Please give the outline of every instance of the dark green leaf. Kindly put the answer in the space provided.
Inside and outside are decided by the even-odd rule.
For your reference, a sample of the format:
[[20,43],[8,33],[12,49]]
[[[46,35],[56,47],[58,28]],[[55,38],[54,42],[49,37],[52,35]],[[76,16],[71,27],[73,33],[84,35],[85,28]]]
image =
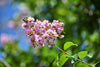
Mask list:
[[80,63],[75,63],[75,65],[73,66],[78,67],[90,67],[86,64]]
[[78,57],[78,55],[76,54],[71,57],[76,61]]

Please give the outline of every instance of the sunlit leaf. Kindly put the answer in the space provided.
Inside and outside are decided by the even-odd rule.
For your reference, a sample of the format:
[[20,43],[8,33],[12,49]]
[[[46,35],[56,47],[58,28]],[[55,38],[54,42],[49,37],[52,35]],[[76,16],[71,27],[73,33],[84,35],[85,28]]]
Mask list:
[[70,47],[74,45],[76,45],[76,46],[78,45],[71,42],[66,42],[64,45],[64,50],[66,50]]
[[87,56],[87,51],[82,51],[78,53],[79,58],[82,59]]
[[63,54],[60,56],[59,63],[59,67],[62,67],[64,63],[68,60],[67,55]]

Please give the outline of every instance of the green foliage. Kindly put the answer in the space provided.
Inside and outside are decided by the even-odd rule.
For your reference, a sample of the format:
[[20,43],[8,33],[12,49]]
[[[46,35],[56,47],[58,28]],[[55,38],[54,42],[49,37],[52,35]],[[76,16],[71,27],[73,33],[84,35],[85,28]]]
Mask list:
[[78,54],[74,54],[76,55],[70,56],[76,61],[78,58]]
[[74,45],[77,46],[78,46],[78,45],[71,42],[66,42],[64,45],[64,50],[66,50],[70,47]]
[[[66,33],[61,33],[65,35],[66,36],[62,39],[58,39],[56,43],[56,45],[59,45],[59,47],[65,49],[63,50],[68,50],[65,52],[67,52],[73,56],[71,56],[69,57],[73,59],[70,60],[75,63],[75,67],[89,67],[89,66],[78,61],[77,62],[78,57],[78,55],[81,60],[87,56],[86,61],[92,64],[93,66],[100,67],[100,63],[96,64],[95,63],[100,60],[100,37],[99,33],[100,19],[100,1],[98,0],[15,0],[18,1],[21,3],[24,3],[29,8],[31,12],[30,15],[37,19],[43,20],[46,19],[51,21],[55,19],[59,19],[64,22],[64,32]],[[4,58],[7,62],[7,63],[11,65],[11,67],[19,67],[23,65],[26,65],[26,67],[40,67],[38,66],[45,67],[52,67],[51,65],[53,64],[53,67],[58,67],[57,66],[57,65],[62,66],[66,65],[68,67],[72,65],[71,63],[65,63],[66,61],[70,62],[68,59],[70,58],[65,58],[66,55],[62,55],[61,56],[62,52],[57,56],[57,53],[60,52],[57,48],[57,52],[54,47],[48,48],[49,47],[39,48],[29,48],[28,51],[24,51],[18,47],[18,43],[13,42],[15,43],[12,44],[7,44],[1,48],[0,47],[0,51],[4,54]],[[75,45],[76,46],[77,43],[79,47],[72,47],[73,46]],[[0,67],[3,67],[3,65],[4,64],[0,63]],[[87,51],[89,51],[89,54],[87,54]],[[79,51],[81,50],[82,52]],[[20,9],[22,9],[21,7]],[[21,19],[20,17],[19,19]],[[64,47],[63,45],[64,43]],[[70,48],[71,46],[72,48]],[[72,42],[69,42],[70,41]],[[69,48],[71,49],[68,49]],[[60,63],[61,62],[63,63]]]
[[63,54],[60,56],[59,63],[59,67],[62,67],[64,63],[68,60],[67,55]]
[[4,67],[4,64],[0,62],[0,67]]
[[79,58],[82,59],[87,56],[88,51],[87,53],[87,51],[82,51],[78,53]]
[[86,64],[76,62],[75,65],[75,67],[90,67]]
[[53,67],[62,67],[64,63],[68,60],[68,55],[67,55],[63,53],[59,54],[58,54],[57,59],[55,59],[55,61],[53,63]]

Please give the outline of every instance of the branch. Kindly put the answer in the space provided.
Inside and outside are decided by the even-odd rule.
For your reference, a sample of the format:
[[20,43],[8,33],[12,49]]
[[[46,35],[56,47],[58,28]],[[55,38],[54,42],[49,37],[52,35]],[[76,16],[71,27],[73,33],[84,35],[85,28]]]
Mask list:
[[[71,55],[60,48],[58,46],[54,45],[55,47],[64,53],[69,56],[71,56]],[[76,59],[79,61],[83,63],[88,65],[90,67],[94,67],[89,64],[83,61],[84,60]]]
[[11,67],[8,63],[1,58],[0,57],[0,62],[4,64],[5,66],[6,67]]

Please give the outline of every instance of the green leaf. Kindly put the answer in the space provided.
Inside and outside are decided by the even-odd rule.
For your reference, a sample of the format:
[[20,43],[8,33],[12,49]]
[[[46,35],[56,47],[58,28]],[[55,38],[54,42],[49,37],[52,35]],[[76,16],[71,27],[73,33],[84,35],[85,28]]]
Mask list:
[[79,58],[82,59],[87,56],[87,51],[82,51],[78,53]]
[[92,58],[93,57],[93,53],[89,53],[87,56],[90,58]]
[[63,54],[60,56],[59,63],[59,67],[62,67],[64,63],[68,60],[67,55]]
[[74,66],[77,67],[90,67],[86,64],[76,62]]
[[76,61],[78,59],[78,55],[76,54],[71,57]]
[[78,46],[78,45],[71,42],[66,42],[64,45],[64,50],[66,50],[70,47],[74,45]]
[[68,55],[66,55],[63,53],[59,54],[58,55],[54,62],[53,63],[53,67],[62,67],[63,65],[68,59],[68,57],[67,59]]
[[57,67],[59,67],[59,54],[57,57]]
[[54,61],[52,66],[54,67],[58,67],[57,64],[57,59],[56,57],[55,61]]
[[95,64],[90,65],[93,67],[94,67],[97,65]]
[[59,67],[59,54],[58,54],[54,61],[52,66],[55,67]]

